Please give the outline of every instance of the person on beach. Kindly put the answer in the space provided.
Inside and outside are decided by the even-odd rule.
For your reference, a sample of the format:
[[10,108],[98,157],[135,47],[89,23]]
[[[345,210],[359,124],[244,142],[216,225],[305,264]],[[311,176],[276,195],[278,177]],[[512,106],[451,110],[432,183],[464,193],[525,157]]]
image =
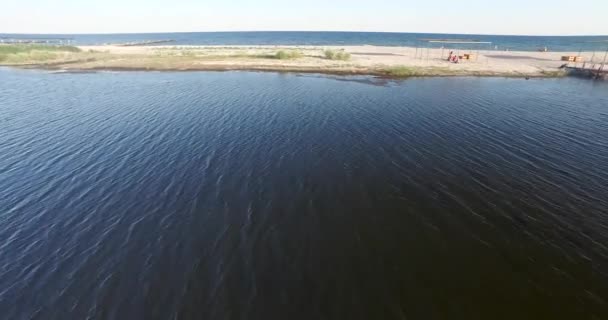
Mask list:
[[448,62],[452,60],[453,51],[450,51],[449,56],[447,60]]

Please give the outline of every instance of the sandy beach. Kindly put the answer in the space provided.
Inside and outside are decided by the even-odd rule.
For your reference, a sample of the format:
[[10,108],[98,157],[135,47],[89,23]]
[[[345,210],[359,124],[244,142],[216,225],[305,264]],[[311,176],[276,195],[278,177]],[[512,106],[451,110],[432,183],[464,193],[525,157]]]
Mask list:
[[[585,61],[601,63],[601,57],[595,55],[591,52],[574,53],[560,52],[528,52],[484,50],[477,51],[457,50],[453,53],[461,57],[470,53],[471,59],[460,59],[459,63],[447,62],[450,49],[435,49],[404,47],[360,46],[321,47],[311,46],[131,46],[105,45],[103,46],[80,46],[81,52],[68,54],[47,61],[12,64],[17,66],[69,71],[98,70],[142,70],[171,71],[208,70],[212,71],[241,70],[289,72],[308,72],[338,74],[353,74],[401,77],[416,76],[455,76],[459,75],[521,77],[551,77],[564,75],[560,68],[565,63],[560,58],[565,55],[573,55],[582,56]],[[326,50],[349,53],[350,57],[344,61],[327,59],[324,54]],[[299,57],[291,59],[278,59],[274,56],[280,51],[297,52]]]

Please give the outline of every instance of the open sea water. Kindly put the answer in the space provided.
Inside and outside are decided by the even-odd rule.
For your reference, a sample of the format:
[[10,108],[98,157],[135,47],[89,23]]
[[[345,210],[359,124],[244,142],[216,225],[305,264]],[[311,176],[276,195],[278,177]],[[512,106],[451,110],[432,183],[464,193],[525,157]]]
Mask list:
[[[604,36],[526,36],[480,35],[442,34],[362,32],[195,32],[191,33],[155,33],[133,34],[108,34],[72,35],[68,34],[50,35],[0,34],[0,42],[12,39],[47,41],[54,43],[68,43],[76,45],[94,45],[163,40],[175,40],[163,45],[300,45],[331,46],[364,45],[425,47],[436,48],[442,47],[451,48],[490,50],[534,51],[546,48],[551,51],[576,52],[581,51],[594,51],[603,52],[608,49],[608,35]],[[429,39],[452,39],[490,43],[463,44],[428,43]]]

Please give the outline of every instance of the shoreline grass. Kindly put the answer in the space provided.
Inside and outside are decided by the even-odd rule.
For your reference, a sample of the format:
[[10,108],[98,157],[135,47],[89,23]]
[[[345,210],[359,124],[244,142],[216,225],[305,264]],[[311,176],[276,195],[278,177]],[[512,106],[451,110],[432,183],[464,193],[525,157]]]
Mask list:
[[539,72],[543,75],[543,76],[548,77],[558,78],[567,76],[567,72],[564,70],[559,70],[553,71],[543,70]]
[[326,59],[333,60],[347,61],[351,59],[351,54],[342,50],[331,50],[329,49],[324,51],[324,55]]
[[56,45],[47,45],[25,44],[0,44],[0,54],[10,54],[26,52],[35,51],[45,51],[76,52],[80,52],[83,51],[79,48],[74,46]]
[[345,75],[366,75],[401,79],[410,77],[455,76],[483,76],[533,78],[544,78],[561,77],[566,74],[561,70],[539,68],[533,72],[519,72],[515,70],[504,70],[451,68],[447,66],[421,66],[380,64],[368,65],[358,63],[359,59],[351,63],[334,63],[330,61],[346,61],[351,59],[351,54],[343,50],[324,50],[320,48],[304,51],[298,48],[288,48],[253,50],[249,48],[238,48],[227,50],[214,48],[207,50],[196,48],[160,48],[147,51],[119,52],[94,48],[83,50],[77,47],[44,45],[8,45],[0,44],[0,65],[27,68],[36,68],[50,70],[144,70],[167,71],[212,71],[239,70],[287,72],[303,72]]
[[16,45],[10,44],[12,45],[0,45],[0,63],[7,64],[26,64],[30,63],[51,61],[56,60],[62,57],[83,52],[80,48],[72,46],[39,45],[31,44],[20,44]]
[[281,60],[290,60],[297,59],[303,57],[303,53],[299,51],[295,50],[279,50],[274,56],[275,58]]
[[422,67],[400,66],[396,66],[392,67],[384,68],[383,71],[386,75],[393,77],[405,78],[409,77],[422,76],[438,75],[439,76],[453,75],[457,75],[457,72],[446,67]]

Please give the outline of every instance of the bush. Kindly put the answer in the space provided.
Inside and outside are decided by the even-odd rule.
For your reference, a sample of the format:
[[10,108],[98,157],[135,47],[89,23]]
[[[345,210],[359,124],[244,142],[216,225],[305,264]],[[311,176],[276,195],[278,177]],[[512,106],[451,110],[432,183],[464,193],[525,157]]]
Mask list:
[[66,52],[80,52],[81,50],[77,47],[72,46],[50,45],[45,45],[23,44],[17,44],[13,45],[11,44],[9,45],[0,45],[0,54],[10,54],[24,52],[28,52],[36,50],[37,51],[43,51]]
[[391,77],[402,78],[414,77],[419,76],[443,76],[458,75],[457,71],[451,70],[445,67],[426,67],[404,66],[393,66],[382,70],[384,74]]
[[351,59],[351,54],[346,52],[342,50],[341,51],[331,50],[326,50],[324,53],[325,57],[330,60],[339,60],[346,61]]
[[81,52],[79,48],[71,46],[41,45],[23,44],[19,44],[15,45],[0,45],[0,61],[18,62],[30,59],[39,60],[52,59],[58,56],[54,53],[66,53]]
[[58,58],[59,57],[58,53],[45,51],[32,51],[28,52],[22,52],[13,54],[5,55],[4,56],[0,55],[0,61],[11,64],[19,64],[28,63],[43,62],[50,61]]
[[294,51],[296,50],[288,51],[281,50],[276,53],[275,56],[276,59],[284,60],[301,58],[304,55],[299,51]]
[[419,72],[416,68],[404,66],[396,66],[386,69],[385,71],[387,75],[397,77],[408,77],[417,75]]

